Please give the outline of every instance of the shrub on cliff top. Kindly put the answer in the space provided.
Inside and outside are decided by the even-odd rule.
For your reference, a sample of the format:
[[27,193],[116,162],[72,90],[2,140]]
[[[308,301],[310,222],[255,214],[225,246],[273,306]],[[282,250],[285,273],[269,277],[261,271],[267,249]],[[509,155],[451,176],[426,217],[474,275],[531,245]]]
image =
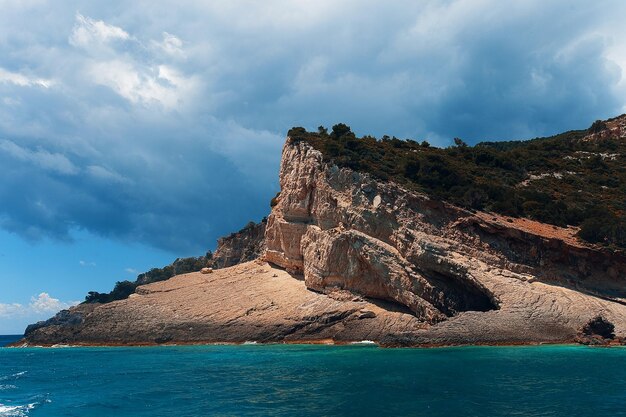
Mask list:
[[[580,237],[588,241],[613,247],[626,248],[626,223],[623,216],[626,211],[626,141],[610,137],[592,141],[582,140],[588,133],[606,130],[606,124],[595,122],[589,130],[571,131],[554,136],[523,141],[483,142],[471,147],[458,138],[455,145],[444,149],[431,146],[425,141],[403,140],[385,135],[379,140],[371,136],[357,138],[347,125],[340,123],[334,126],[330,135],[320,128],[317,132],[307,132],[303,127],[290,129],[289,136],[295,141],[304,140],[322,152],[325,159],[343,167],[366,172],[381,180],[392,180],[410,189],[416,190],[467,208],[498,212],[507,215],[525,217],[560,226],[581,226]],[[598,215],[597,206],[611,215]]]

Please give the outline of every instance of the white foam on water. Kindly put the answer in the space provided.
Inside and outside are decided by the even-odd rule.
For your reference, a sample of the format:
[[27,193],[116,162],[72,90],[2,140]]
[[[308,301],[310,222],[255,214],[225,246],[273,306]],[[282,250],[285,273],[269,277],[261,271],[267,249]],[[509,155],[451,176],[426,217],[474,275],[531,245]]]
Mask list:
[[373,341],[369,340],[363,340],[361,341],[357,341],[351,342],[351,344],[362,345],[377,345],[377,343]]
[[15,406],[9,406],[0,404],[0,417],[24,417],[28,415],[29,411],[36,407],[37,403],[32,403],[27,405]]
[[1,404],[0,405],[0,415],[6,415],[6,413],[9,413],[17,410],[22,407],[18,406],[5,406]]
[[259,343],[255,341],[254,341],[246,341],[242,344],[245,345],[255,345]]
[[8,376],[4,376],[0,377],[0,381],[13,380],[17,379],[26,374],[28,372],[26,371],[22,371]]
[[0,384],[0,391],[3,390],[14,389],[18,388],[14,385],[8,384]]

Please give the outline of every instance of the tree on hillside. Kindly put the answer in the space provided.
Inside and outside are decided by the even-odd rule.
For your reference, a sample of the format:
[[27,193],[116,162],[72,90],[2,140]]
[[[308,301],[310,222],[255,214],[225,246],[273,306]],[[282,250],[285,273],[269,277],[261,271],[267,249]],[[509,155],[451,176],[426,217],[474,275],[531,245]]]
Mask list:
[[331,136],[335,138],[339,138],[345,136],[355,136],[351,129],[348,125],[342,123],[338,123],[332,127],[332,131]]

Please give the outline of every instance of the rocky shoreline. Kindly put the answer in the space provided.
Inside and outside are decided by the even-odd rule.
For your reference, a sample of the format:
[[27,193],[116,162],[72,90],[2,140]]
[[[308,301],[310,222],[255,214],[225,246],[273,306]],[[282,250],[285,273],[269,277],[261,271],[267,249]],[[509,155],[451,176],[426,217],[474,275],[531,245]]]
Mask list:
[[[307,290],[302,279],[265,262],[255,261],[215,271],[211,274],[192,273],[178,276],[166,281],[141,286],[131,298],[106,304],[85,304],[74,307],[49,324],[34,330],[12,346],[132,346],[259,343],[348,344],[367,340],[384,347],[435,347],[465,345],[519,345],[580,343],[580,331],[559,328],[537,327],[532,331],[523,331],[518,327],[507,330],[496,326],[499,331],[486,331],[502,321],[496,321],[490,326],[476,321],[476,313],[462,313],[454,319],[455,326],[445,322],[433,326],[423,322],[401,306],[382,303],[342,291],[331,292],[324,294]],[[606,344],[620,344],[619,339],[605,340]],[[511,330],[515,330],[516,336],[511,336]],[[478,337],[468,337],[471,333]]]

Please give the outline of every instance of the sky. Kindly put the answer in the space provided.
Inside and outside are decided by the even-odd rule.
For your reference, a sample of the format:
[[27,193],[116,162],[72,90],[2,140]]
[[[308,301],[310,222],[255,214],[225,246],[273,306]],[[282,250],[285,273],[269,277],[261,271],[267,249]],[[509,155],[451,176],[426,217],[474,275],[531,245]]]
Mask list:
[[134,279],[138,273],[185,256],[197,256],[214,249],[216,239],[268,214],[270,199],[278,190],[277,172],[286,132],[295,125],[312,129],[344,122],[360,135],[392,135],[447,146],[455,136],[469,142],[531,138],[589,126],[593,121],[626,113],[626,3],[621,0],[588,1],[570,0],[399,0],[388,2],[367,0],[159,1],[0,0],[0,334],[20,334],[25,326],[82,300],[88,290],[109,291],[117,280]]

